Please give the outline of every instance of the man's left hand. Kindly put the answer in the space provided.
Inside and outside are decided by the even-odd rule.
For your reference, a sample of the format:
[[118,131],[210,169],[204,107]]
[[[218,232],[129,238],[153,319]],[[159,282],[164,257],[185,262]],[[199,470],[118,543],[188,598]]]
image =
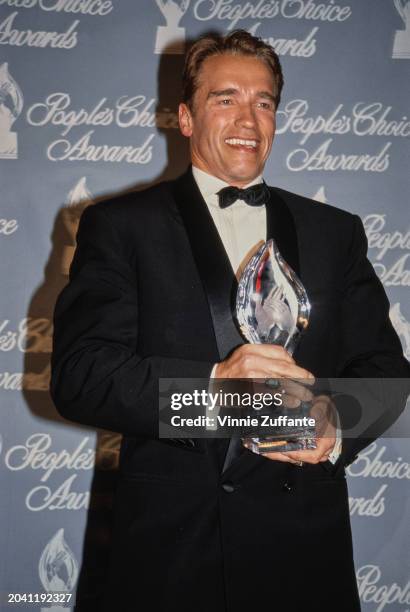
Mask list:
[[317,464],[328,460],[336,441],[336,409],[331,399],[323,394],[314,398],[311,412],[311,416],[316,419],[316,449],[310,449],[294,451],[265,453],[262,455],[269,459],[277,461],[288,462],[298,465],[302,462],[304,463]]

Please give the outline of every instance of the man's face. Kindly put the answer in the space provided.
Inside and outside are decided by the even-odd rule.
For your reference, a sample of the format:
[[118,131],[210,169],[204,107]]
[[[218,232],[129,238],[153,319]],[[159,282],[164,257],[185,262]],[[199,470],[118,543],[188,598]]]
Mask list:
[[183,135],[190,138],[191,159],[194,166],[237,187],[243,187],[261,173],[269,155],[275,132],[275,107],[274,100],[275,86],[272,73],[268,67],[262,60],[249,56],[226,54],[207,58],[202,65],[199,75],[199,86],[194,96],[192,111],[184,104],[180,104],[179,111],[180,127]]

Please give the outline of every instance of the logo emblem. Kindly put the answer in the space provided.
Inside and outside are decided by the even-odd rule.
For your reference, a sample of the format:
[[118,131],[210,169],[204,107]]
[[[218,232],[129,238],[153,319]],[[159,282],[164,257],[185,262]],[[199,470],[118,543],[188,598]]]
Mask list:
[[[38,568],[40,580],[46,592],[50,593],[57,592],[62,592],[69,593],[73,591],[79,574],[78,564],[74,555],[64,538],[64,529],[60,528],[50,540],[44,549],[41,555]],[[42,608],[42,611],[49,611],[51,608]],[[64,607],[59,609],[69,609]]]
[[410,0],[394,0],[394,5],[404,23],[405,29],[396,31],[394,39],[392,57],[396,59],[410,59]]
[[390,314],[389,312],[390,319],[394,327],[402,342],[404,354],[407,359],[410,360],[410,324],[405,318],[401,311],[400,307],[400,303],[395,303],[390,309]]
[[179,23],[181,19],[186,12],[188,8],[190,0],[181,0],[178,2],[174,0],[156,0],[157,5],[165,18],[167,26],[158,26],[157,30],[154,53],[159,54],[183,54],[185,49],[185,28],[179,27]]
[[3,63],[0,67],[0,158],[5,159],[18,159],[17,133],[11,131],[11,127],[22,111],[23,105],[23,95],[18,85],[8,72],[8,63]]

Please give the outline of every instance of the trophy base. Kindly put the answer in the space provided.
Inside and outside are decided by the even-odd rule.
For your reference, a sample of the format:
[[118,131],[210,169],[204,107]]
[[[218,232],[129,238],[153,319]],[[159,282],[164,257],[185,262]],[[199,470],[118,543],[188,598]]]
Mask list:
[[242,439],[244,446],[256,454],[263,454],[275,452],[282,452],[303,450],[310,449],[316,449],[316,443],[315,438],[300,438],[287,440],[267,437],[262,438],[252,437]]
[[174,28],[170,28],[165,26],[158,26],[157,31],[154,53],[157,54],[183,54],[185,51],[185,28],[178,27]]
[[402,31],[397,31],[395,35],[393,47],[392,58],[395,59],[410,59],[410,38],[408,30]]
[[17,159],[18,157],[17,135],[14,131],[9,133],[3,134],[1,135],[0,150],[0,159]]

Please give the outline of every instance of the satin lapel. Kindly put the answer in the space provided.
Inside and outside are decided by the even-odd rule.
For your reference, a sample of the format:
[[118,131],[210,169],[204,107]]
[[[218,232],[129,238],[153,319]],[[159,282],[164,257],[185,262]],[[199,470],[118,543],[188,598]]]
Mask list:
[[[233,316],[237,287],[237,281],[220,237],[204,200],[193,177],[191,168],[174,182],[174,197],[184,223],[193,255],[207,298],[212,319],[216,343],[220,360],[224,359],[234,348],[245,342],[236,327]],[[208,441],[208,447],[214,455],[216,463],[220,470],[226,456],[229,443],[229,439],[214,439]]]
[[174,196],[186,229],[195,262],[206,293],[212,319],[219,356],[221,360],[225,358],[231,350],[244,342],[234,322],[234,309],[237,287],[237,282],[227,255],[211,216],[193,177],[191,169],[174,182]]
[[273,237],[282,256],[296,274],[300,277],[299,255],[297,234],[294,219],[285,201],[279,196],[274,188],[270,188],[271,198],[269,202],[266,206],[267,220],[267,240]]
[[[271,196],[270,200],[266,205],[266,219],[267,231],[266,240],[273,238],[275,241],[281,254],[285,260],[299,277],[299,256],[297,234],[294,219],[286,203],[277,193],[274,188],[270,188]],[[223,469],[224,474],[241,456],[244,450],[240,439],[236,438],[231,438],[225,458]]]

